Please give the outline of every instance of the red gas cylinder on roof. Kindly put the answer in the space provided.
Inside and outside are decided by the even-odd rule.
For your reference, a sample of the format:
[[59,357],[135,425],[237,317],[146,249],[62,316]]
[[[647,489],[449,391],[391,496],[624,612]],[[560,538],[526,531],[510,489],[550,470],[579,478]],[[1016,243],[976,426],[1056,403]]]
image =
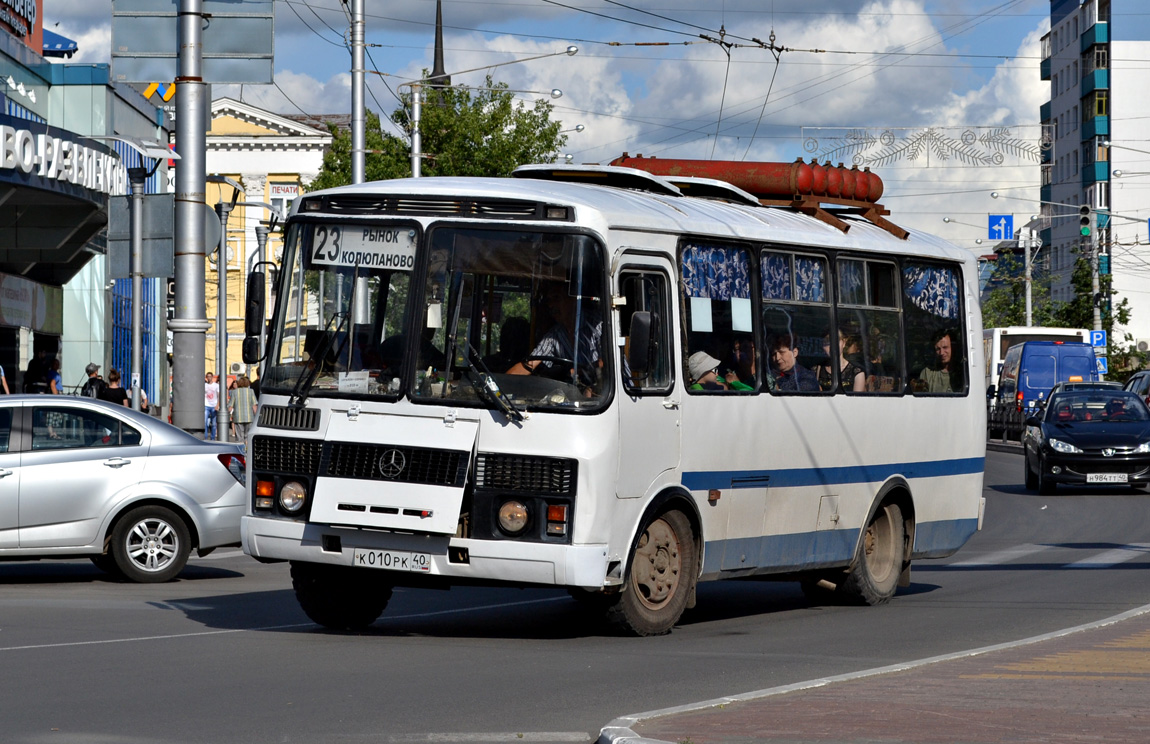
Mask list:
[[610,165],[640,169],[655,175],[710,178],[727,182],[752,194],[761,199],[790,199],[795,197],[816,196],[873,202],[882,196],[883,186],[881,179],[867,170],[851,169],[820,164],[814,161],[808,164],[799,159],[790,163],[695,160],[632,156],[625,154],[611,161]]

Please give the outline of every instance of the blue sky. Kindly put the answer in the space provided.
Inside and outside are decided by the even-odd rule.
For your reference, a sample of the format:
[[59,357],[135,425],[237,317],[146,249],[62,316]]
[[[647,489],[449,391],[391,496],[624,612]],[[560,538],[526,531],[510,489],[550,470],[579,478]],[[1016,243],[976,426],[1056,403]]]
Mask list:
[[[979,134],[1004,126],[1019,136],[1037,138],[1038,106],[1048,99],[1049,85],[1039,79],[1038,40],[1047,28],[1049,3],[1044,0],[592,0],[444,0],[446,66],[449,73],[579,47],[576,57],[558,56],[490,69],[491,75],[515,89],[564,91],[553,112],[568,127],[584,124],[582,133],[571,132],[563,151],[576,162],[605,162],[625,152],[669,157],[788,161],[813,154],[803,146],[819,135],[821,141],[846,129],[906,137],[933,125],[954,141],[966,130]],[[1037,199],[1038,165],[1008,157],[1002,164],[896,160],[874,168],[887,182],[885,202],[897,224],[938,234],[978,252],[974,237],[985,237],[987,212],[1005,212],[1004,202],[989,199],[990,190]],[[339,0],[276,0],[276,86],[243,86],[242,97],[250,103],[283,113],[346,113],[350,108],[350,57],[343,40],[348,24]],[[390,89],[431,65],[435,0],[366,0],[369,67],[387,75],[369,75],[368,107],[388,113],[397,105]],[[45,25],[80,42],[81,53],[72,61],[107,62],[110,55],[111,0],[45,0]],[[777,58],[750,40],[768,40],[773,30],[776,45],[789,48]],[[455,83],[482,85],[482,72],[454,76]],[[239,86],[214,86],[213,94],[240,97]],[[1020,200],[1013,209],[1030,208]]]

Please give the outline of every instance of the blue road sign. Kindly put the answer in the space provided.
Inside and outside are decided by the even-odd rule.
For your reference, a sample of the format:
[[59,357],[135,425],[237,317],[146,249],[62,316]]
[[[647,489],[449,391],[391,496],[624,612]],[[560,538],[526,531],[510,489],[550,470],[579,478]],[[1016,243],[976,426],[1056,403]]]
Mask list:
[[988,239],[993,240],[1008,240],[1014,238],[1013,223],[1013,215],[995,215],[991,214],[988,219]]
[[1090,333],[1090,344],[1094,347],[1103,347],[1107,345],[1107,331],[1103,330],[1092,330]]
[[1096,357],[1097,367],[1097,371],[1099,375],[1104,375],[1108,374],[1108,358],[1104,356]]

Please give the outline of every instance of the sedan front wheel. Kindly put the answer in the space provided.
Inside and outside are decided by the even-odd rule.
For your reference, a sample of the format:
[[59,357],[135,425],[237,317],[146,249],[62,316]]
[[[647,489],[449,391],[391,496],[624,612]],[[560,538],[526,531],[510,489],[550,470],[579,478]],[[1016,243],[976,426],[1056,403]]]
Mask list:
[[183,520],[171,510],[160,506],[143,506],[131,511],[120,520],[113,531],[111,550],[118,568],[128,580],[140,583],[159,583],[171,580],[184,568],[190,554],[191,542],[188,529]]

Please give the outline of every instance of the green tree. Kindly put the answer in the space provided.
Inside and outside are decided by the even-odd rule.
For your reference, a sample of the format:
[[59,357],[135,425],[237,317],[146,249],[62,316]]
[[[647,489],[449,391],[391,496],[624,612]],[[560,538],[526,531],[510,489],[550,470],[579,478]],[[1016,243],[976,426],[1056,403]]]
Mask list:
[[[1026,286],[1023,260],[1012,252],[1004,252],[999,255],[988,284],[991,288],[986,300],[982,304],[983,326],[989,328],[1026,325],[1025,300]],[[1041,276],[1033,276],[1032,281],[1032,326],[1048,326],[1053,324],[1054,312],[1047,285]]]
[[[1101,328],[1107,332],[1107,356],[1109,360],[1108,379],[1124,380],[1147,363],[1147,354],[1138,351],[1131,334],[1125,332],[1120,340],[1115,333],[1115,326],[1126,326],[1132,315],[1127,297],[1115,304],[1113,299],[1117,292],[1112,289],[1111,275],[1106,274],[1099,277],[1099,293],[1098,300],[1101,304]],[[1078,255],[1071,277],[1074,299],[1058,306],[1055,312],[1055,324],[1064,327],[1094,329],[1094,315],[1093,270],[1091,262],[1086,256]]]
[[[553,162],[556,154],[567,142],[566,135],[560,133],[560,122],[551,120],[552,104],[544,99],[528,106],[516,100],[505,84],[496,84],[489,75],[482,88],[473,89],[460,86],[441,88],[424,87],[425,101],[421,108],[421,149],[424,155],[420,171],[426,176],[507,176],[518,166],[526,163]],[[367,111],[365,131],[365,176],[368,181],[411,176],[409,140],[383,131],[378,115]],[[319,189],[351,183],[351,135],[330,125],[334,142],[324,157],[322,169],[310,188]],[[410,93],[404,93],[401,105],[391,114],[391,121],[410,134]]]

